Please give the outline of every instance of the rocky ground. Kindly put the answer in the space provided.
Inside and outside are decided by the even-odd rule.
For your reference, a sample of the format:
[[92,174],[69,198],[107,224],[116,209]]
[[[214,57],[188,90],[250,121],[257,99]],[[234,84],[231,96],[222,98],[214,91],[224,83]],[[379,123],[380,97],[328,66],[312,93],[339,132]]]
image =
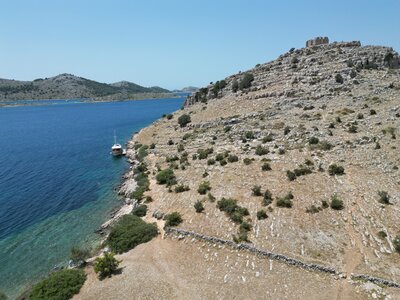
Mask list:
[[[338,274],[332,275],[312,272],[263,258],[247,252],[186,237],[157,239],[120,256],[124,268],[121,274],[99,283],[89,269],[89,279],[78,298],[91,299],[121,299],[123,295],[141,298],[264,298],[271,296],[277,299],[400,299],[400,290],[362,280],[351,279],[351,274],[365,274],[400,283],[400,256],[392,242],[399,233],[400,198],[399,143],[400,106],[399,57],[391,48],[372,46],[361,47],[358,41],[317,46],[290,51],[277,59],[204,88],[186,101],[184,109],[142,130],[129,145],[132,150],[138,143],[151,146],[144,160],[149,170],[150,188],[145,194],[154,200],[148,204],[148,216],[159,216],[175,211],[180,212],[184,220],[179,228],[227,240],[238,239],[241,227],[216,206],[223,197],[236,199],[239,206],[246,208],[250,214],[243,219],[250,225],[242,242],[305,262],[334,268]],[[155,177],[160,169],[173,168],[177,183],[169,187],[157,183]],[[181,128],[177,119],[185,114],[190,116],[191,122]],[[330,207],[333,198],[342,200],[343,208],[338,210]],[[211,188],[203,195],[198,192],[199,185],[206,181]],[[253,74],[250,86],[240,86],[247,74]],[[200,200],[205,210],[198,214],[193,206]],[[189,191],[174,192],[178,185],[189,186]],[[256,217],[262,209],[268,217],[261,219]],[[255,186],[260,186],[261,195],[252,191]],[[290,203],[289,207],[282,207],[279,203]],[[332,166],[338,166],[334,175]],[[267,189],[271,195],[263,196]]]

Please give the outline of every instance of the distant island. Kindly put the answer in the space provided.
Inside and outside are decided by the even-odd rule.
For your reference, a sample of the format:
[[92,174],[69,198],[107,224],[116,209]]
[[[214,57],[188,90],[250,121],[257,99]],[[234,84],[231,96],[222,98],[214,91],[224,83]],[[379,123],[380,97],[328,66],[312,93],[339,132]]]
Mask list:
[[0,79],[0,101],[34,100],[51,99],[90,99],[95,101],[128,100],[171,97],[174,96],[173,92],[157,86],[151,87],[144,87],[134,83],[126,81],[122,81],[110,84],[103,83],[69,74],[61,74],[54,77],[46,78],[39,78],[32,81],[23,81],[4,79]]

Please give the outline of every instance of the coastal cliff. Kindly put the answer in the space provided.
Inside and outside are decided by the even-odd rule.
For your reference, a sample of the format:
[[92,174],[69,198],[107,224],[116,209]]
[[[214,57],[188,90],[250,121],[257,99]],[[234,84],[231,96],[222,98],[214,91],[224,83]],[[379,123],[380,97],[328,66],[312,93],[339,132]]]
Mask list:
[[[76,299],[118,299],[132,296],[153,298],[241,298],[354,299],[400,297],[400,249],[396,241],[400,233],[398,218],[400,211],[400,166],[398,130],[400,123],[400,89],[399,56],[391,47],[363,46],[358,41],[330,43],[324,39],[317,43],[310,42],[306,48],[293,49],[270,62],[256,65],[253,69],[233,75],[202,88],[187,99],[183,109],[161,119],[139,132],[129,144],[129,149],[143,150],[142,162],[146,165],[149,186],[141,193],[126,193],[133,201],[146,202],[148,209],[145,220],[157,222],[163,235],[120,256],[124,270],[121,274],[100,282],[96,280],[92,269],[88,268],[88,279]],[[163,216],[178,211],[184,220],[177,229],[163,231]],[[172,180],[163,183],[156,177],[162,170],[168,170]]]

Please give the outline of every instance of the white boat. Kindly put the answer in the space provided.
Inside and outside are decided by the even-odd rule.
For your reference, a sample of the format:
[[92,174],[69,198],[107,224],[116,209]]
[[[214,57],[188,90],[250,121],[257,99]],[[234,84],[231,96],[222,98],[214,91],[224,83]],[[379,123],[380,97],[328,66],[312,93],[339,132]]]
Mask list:
[[120,144],[118,142],[117,144],[115,132],[114,130],[114,144],[111,149],[112,150],[111,152],[113,156],[119,156],[123,155],[124,150]]

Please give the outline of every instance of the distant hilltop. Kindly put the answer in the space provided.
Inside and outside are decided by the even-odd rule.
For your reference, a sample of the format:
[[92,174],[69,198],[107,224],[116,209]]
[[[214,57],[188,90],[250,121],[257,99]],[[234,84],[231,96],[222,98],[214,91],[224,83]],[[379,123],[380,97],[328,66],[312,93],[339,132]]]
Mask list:
[[0,100],[53,99],[68,99],[91,98],[95,100],[137,99],[140,98],[158,98],[171,93],[169,90],[158,87],[144,87],[131,82],[125,81],[109,84],[99,82],[69,74],[64,73],[51,78],[39,78],[32,81],[20,81],[16,80],[0,79]]

